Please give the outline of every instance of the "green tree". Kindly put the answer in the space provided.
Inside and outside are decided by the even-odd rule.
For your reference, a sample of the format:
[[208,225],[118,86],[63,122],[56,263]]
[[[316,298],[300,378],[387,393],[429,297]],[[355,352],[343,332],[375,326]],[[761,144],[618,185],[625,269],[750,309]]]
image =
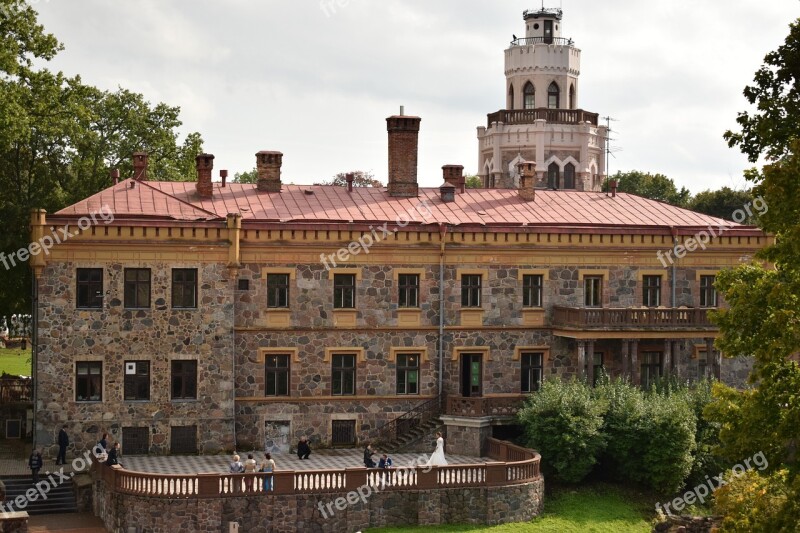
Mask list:
[[765,56],[764,63],[755,74],[753,84],[745,87],[743,93],[748,103],[756,108],[753,112],[746,111],[739,113],[736,121],[742,129],[738,132],[727,130],[724,135],[730,147],[737,146],[748,158],[751,162],[756,162],[761,155],[765,155],[769,160],[775,160],[787,155],[791,148],[792,142],[800,137],[800,55],[800,18],[790,24],[790,31],[783,45]]
[[[375,176],[369,171],[351,171],[354,175],[353,187],[383,187],[383,183],[373,177]],[[324,185],[347,186],[346,177],[347,173],[339,173],[329,180],[316,183],[314,185]]]
[[[610,178],[618,181],[618,191],[632,194],[682,207],[686,206],[691,197],[690,191],[684,187],[678,190],[673,180],[661,174],[653,174],[634,170],[626,172],[619,171]],[[608,187],[608,182],[602,187],[605,192]]]
[[[726,220],[732,220],[732,216],[735,211],[740,210],[747,204],[753,202],[753,197],[750,191],[740,191],[734,190],[728,187],[724,187],[716,191],[708,190],[701,192],[694,196],[688,203],[687,207],[694,211]],[[756,219],[752,216],[750,216],[742,223],[749,224],[754,224]]]
[[470,176],[466,176],[465,180],[465,184],[466,188],[470,189],[474,189],[483,188],[483,182],[479,175],[471,175]]
[[257,183],[258,179],[258,173],[256,168],[251,169],[253,170],[243,172],[239,172],[235,173],[233,180],[234,183],[251,184]]
[[[202,139],[198,133],[190,133],[182,143],[178,143],[179,108],[160,103],[152,106],[142,95],[125,90],[105,91],[84,84],[79,76],[71,77],[49,71],[45,66],[63,46],[37,22],[37,13],[22,0],[0,0],[0,191],[0,216],[7,226],[0,234],[0,251],[8,255],[28,245],[30,209],[43,208],[51,213],[93,194],[110,185],[109,169],[120,168],[124,177],[132,172],[131,153],[141,150],[149,151],[150,175],[161,180],[195,180],[194,159],[202,150]],[[29,310],[30,274],[27,265],[16,262],[0,286],[0,315]]]

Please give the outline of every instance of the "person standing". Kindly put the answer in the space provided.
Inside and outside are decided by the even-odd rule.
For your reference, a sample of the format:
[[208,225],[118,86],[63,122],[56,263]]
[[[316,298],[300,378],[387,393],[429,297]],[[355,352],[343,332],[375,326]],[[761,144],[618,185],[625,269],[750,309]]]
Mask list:
[[445,457],[444,452],[444,440],[441,432],[437,432],[436,435],[437,436],[436,447],[433,453],[426,464],[426,466],[430,466],[434,465],[439,466],[445,466],[448,464]]
[[233,460],[230,464],[230,473],[244,473],[244,464],[240,461],[240,457],[238,454],[233,456]]
[[372,447],[368,444],[364,451],[364,455],[363,460],[365,468],[375,468],[376,464],[372,457],[374,454]]
[[308,459],[311,452],[310,447],[305,436],[301,436],[298,443],[297,448],[297,454],[299,459]]
[[32,481],[35,485],[39,480],[39,472],[43,465],[42,455],[41,457],[41,451],[34,449],[29,459],[29,468],[31,469],[32,477]]
[[246,492],[253,492],[253,486],[257,464],[257,462],[255,461],[252,453],[249,453],[247,459],[244,463],[244,469],[245,477],[244,481]]
[[108,453],[108,456],[105,464],[109,466],[117,465],[122,466],[119,462],[120,445],[119,442],[115,442]]
[[66,465],[66,454],[67,448],[69,444],[69,438],[66,429],[68,425],[64,425],[59,432],[58,437],[59,452],[56,461],[56,465]]
[[264,478],[264,490],[268,491],[272,490],[272,474],[274,471],[276,466],[275,462],[272,458],[270,453],[265,453],[265,460],[261,466],[261,472],[268,474]]

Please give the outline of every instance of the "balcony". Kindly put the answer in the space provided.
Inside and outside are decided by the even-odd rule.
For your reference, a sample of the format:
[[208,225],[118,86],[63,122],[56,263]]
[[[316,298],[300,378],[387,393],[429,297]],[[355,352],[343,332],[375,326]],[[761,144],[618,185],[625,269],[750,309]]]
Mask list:
[[519,409],[523,406],[524,402],[528,395],[521,395],[490,397],[473,397],[447,396],[446,401],[445,414],[454,416],[471,417],[508,416],[515,416]]
[[489,129],[494,122],[501,122],[507,125],[515,125],[532,124],[537,120],[542,119],[553,124],[570,124],[575,125],[588,122],[597,127],[598,123],[599,114],[590,112],[580,109],[564,109],[537,108],[531,109],[500,110],[494,113],[488,114],[487,119]]
[[553,37],[528,37],[524,38],[517,38],[511,41],[510,46],[526,46],[538,44],[569,46],[573,46],[573,41],[571,38]]
[[552,326],[557,327],[596,330],[608,330],[612,331],[629,330],[716,330],[717,326],[711,322],[708,312],[715,309],[705,308],[637,308],[633,307],[623,308],[575,308],[554,306],[553,312]]

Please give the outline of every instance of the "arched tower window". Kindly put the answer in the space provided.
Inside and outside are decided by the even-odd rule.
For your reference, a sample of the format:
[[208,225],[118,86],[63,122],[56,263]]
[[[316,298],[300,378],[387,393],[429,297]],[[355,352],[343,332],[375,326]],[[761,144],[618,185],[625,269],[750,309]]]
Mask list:
[[548,186],[553,189],[560,189],[560,169],[559,165],[555,161],[549,165],[548,170]]
[[571,163],[567,163],[564,167],[564,189],[575,189],[575,166]]
[[524,97],[524,109],[535,109],[535,90],[533,85],[531,82],[527,82],[524,87],[523,91]]
[[571,109],[575,109],[576,107],[575,94],[575,89],[574,84],[570,84],[569,97],[569,108]]
[[560,106],[560,91],[558,86],[555,82],[551,82],[548,88],[548,108],[553,109],[558,109]]
[[508,102],[507,109],[513,110],[514,108],[514,91],[513,84],[510,84],[509,88],[508,97]]

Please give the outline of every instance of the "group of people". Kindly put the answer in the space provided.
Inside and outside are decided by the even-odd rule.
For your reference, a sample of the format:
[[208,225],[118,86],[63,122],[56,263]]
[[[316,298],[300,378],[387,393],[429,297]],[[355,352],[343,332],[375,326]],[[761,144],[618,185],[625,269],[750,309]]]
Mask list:
[[[121,465],[119,462],[120,446],[119,442],[114,443],[109,450],[108,443],[108,433],[103,433],[101,439],[94,448],[95,456],[107,465]],[[66,454],[70,441],[67,429],[68,425],[63,425],[58,434],[57,438],[57,442],[59,449],[55,464],[58,465],[67,465]],[[38,449],[34,449],[29,458],[28,465],[32,475],[32,481],[35,485],[39,480],[39,473],[44,463],[41,451]]]
[[[264,453],[264,461],[259,466],[254,457],[253,453],[249,453],[246,460],[243,463],[239,455],[234,455],[229,469],[231,473],[237,473],[254,474],[257,472],[272,474],[276,468],[276,464],[270,453]],[[245,476],[244,481],[245,491],[250,492],[254,491],[254,482],[255,476]],[[263,487],[266,492],[272,490],[272,476],[264,476]]]
[[[389,468],[393,466],[393,461],[386,453],[382,454],[377,464],[372,457],[376,453],[369,443],[364,450],[364,466],[367,468]],[[444,454],[444,440],[441,432],[437,432],[436,448],[428,460],[425,466],[445,466],[448,464]]]

